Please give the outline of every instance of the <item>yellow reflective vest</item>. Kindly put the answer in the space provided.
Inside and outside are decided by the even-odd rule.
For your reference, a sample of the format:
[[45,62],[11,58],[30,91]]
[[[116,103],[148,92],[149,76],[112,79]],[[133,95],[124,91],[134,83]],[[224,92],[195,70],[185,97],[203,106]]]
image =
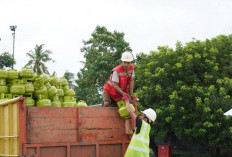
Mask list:
[[135,130],[132,138],[126,152],[124,157],[149,157],[149,146],[150,140],[149,136],[150,130],[150,124],[149,124],[143,120],[142,119],[142,124],[141,128],[140,133],[136,134],[136,131],[137,127]]

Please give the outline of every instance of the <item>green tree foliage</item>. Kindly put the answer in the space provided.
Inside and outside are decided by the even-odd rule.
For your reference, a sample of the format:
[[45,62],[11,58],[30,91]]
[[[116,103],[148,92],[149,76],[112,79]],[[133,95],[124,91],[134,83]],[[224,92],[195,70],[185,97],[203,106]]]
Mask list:
[[162,137],[175,137],[180,140],[199,143],[207,147],[216,148],[231,148],[232,144],[232,119],[222,115],[224,112],[232,108],[232,61],[232,35],[227,36],[221,35],[213,39],[204,41],[194,40],[183,46],[179,41],[176,45],[176,50],[166,47],[159,47],[157,52],[153,51],[147,55],[142,53],[137,56],[136,75],[137,95],[139,96],[141,104],[143,104],[147,107],[151,107],[155,109],[158,115],[153,132]]
[[44,46],[44,44],[40,44],[42,45],[36,45],[33,52],[31,49],[27,54],[27,55],[30,59],[28,63],[25,66],[25,67],[29,67],[33,68],[34,72],[38,74],[44,73],[49,74],[48,68],[46,67],[45,63],[50,62],[48,61],[53,61],[54,63],[54,60],[51,60],[53,59],[48,56],[52,53],[50,50],[43,50]]
[[94,105],[100,103],[101,103],[101,94],[99,94],[99,92],[95,84],[91,84],[89,83],[89,79],[85,77],[87,72],[82,69],[81,72],[77,73],[77,76],[78,80],[76,81],[77,87],[75,87],[75,89],[77,101],[82,100],[87,101],[85,102],[89,105]]
[[0,68],[12,67],[13,64],[15,64],[15,60],[14,60],[12,55],[7,52],[5,52],[1,54],[0,57]]
[[[16,63],[12,55],[10,54],[8,53],[10,52],[5,52],[1,54],[0,57],[0,68],[12,67],[12,65]],[[0,40],[1,42],[1,37]]]
[[104,85],[109,77],[112,69],[117,65],[121,64],[120,58],[122,53],[126,51],[132,51],[128,44],[124,39],[124,33],[118,32],[116,31],[112,32],[108,31],[106,27],[97,26],[94,31],[91,35],[90,39],[86,41],[83,41],[84,45],[81,49],[81,52],[84,53],[85,63],[84,61],[84,66],[81,70],[77,75],[78,78],[76,82],[78,85],[76,89],[77,97],[84,100],[89,104],[101,103],[101,94],[98,93],[102,91]]

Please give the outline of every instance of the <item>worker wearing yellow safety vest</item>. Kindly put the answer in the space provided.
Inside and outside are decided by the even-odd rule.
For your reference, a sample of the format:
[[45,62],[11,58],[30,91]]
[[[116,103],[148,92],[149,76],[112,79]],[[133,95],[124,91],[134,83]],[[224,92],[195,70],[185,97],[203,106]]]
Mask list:
[[[149,153],[150,137],[149,135],[150,131],[151,128],[149,123],[154,122],[156,118],[156,112],[152,109],[150,108],[143,111],[141,115],[137,117],[130,107],[129,102],[129,98],[127,99],[123,99],[126,100],[126,106],[127,110],[130,115],[132,119],[136,121],[136,126],[134,131],[133,136],[128,147],[124,157],[149,157]],[[156,155],[157,153],[157,148],[155,153]]]

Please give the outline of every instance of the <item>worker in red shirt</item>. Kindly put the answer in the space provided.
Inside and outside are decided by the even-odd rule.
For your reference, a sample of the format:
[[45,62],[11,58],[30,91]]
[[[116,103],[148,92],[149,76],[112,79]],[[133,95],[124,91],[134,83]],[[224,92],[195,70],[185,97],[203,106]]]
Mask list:
[[132,62],[134,58],[131,52],[124,52],[121,58],[122,64],[112,69],[111,75],[109,79],[104,87],[103,94],[103,107],[117,107],[117,101],[118,101],[122,100],[123,96],[127,96],[129,97],[128,93],[130,93],[130,95],[131,99],[135,98],[133,95],[134,81],[133,77],[135,76],[134,71],[134,66],[132,63]]

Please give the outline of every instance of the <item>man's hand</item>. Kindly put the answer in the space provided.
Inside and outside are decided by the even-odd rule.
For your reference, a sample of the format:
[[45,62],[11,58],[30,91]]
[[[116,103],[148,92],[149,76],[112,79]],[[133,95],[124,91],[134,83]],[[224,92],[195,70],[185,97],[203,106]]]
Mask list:
[[138,98],[132,95],[130,96],[131,98],[131,100]]
[[127,101],[129,101],[129,95],[125,93],[124,92],[122,99],[122,100]]

